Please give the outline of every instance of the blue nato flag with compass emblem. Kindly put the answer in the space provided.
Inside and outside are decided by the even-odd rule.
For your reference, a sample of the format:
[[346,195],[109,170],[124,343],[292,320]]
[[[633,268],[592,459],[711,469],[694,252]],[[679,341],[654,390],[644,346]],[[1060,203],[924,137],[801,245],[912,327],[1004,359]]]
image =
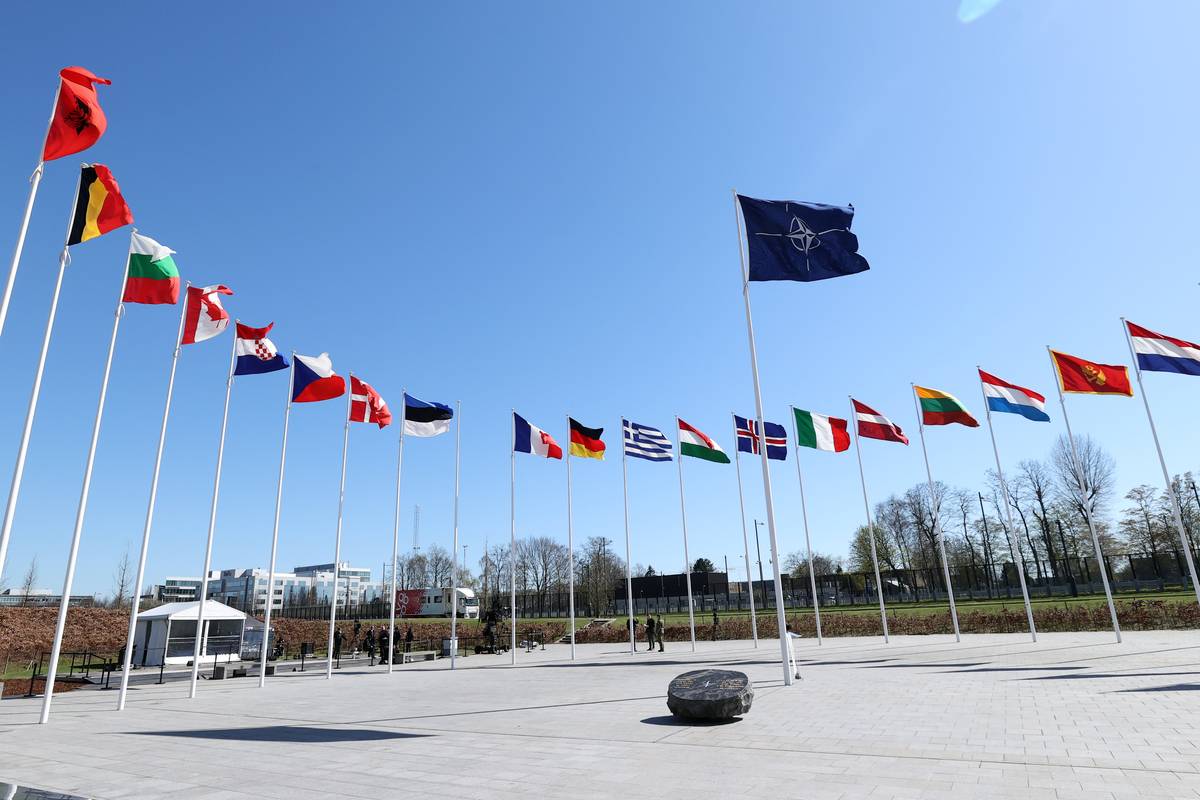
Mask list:
[[869,269],[869,263],[858,252],[858,239],[850,230],[854,212],[853,208],[805,202],[761,200],[737,195],[746,228],[749,265],[749,281],[816,281],[859,273]]

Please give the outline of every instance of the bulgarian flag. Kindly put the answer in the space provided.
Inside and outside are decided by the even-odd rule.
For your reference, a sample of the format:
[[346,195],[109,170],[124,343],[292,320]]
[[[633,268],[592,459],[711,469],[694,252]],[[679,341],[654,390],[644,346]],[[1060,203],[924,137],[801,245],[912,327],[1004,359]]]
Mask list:
[[681,455],[696,457],[718,463],[730,463],[729,457],[712,439],[702,432],[680,419],[677,419],[679,432],[680,450]]
[[121,302],[149,304],[174,304],[178,302],[180,291],[180,279],[178,270],[172,258],[173,250],[148,237],[141,235],[135,231],[131,235],[128,263],[128,276]]
[[848,449],[850,445],[847,420],[827,416],[793,408],[795,420],[797,445],[830,452],[842,452]]

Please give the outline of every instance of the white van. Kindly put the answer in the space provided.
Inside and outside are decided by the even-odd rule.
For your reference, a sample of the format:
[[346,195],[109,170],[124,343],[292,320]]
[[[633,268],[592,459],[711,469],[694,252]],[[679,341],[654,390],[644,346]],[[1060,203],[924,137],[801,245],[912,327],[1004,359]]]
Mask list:
[[[449,617],[451,613],[451,590],[448,586],[444,588],[428,588],[424,590],[420,610],[417,615],[423,617]],[[458,598],[457,603],[459,618],[468,619],[479,619],[479,603],[474,591],[468,588],[459,588],[456,590]]]

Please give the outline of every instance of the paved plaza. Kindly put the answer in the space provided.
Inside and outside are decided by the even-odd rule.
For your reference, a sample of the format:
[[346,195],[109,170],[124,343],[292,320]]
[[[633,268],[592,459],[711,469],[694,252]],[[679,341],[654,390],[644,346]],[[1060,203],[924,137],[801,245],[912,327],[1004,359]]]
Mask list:
[[[573,663],[565,645],[518,655],[518,668],[508,667],[508,656],[471,656],[452,674],[446,661],[405,666],[389,677],[378,667],[345,667],[328,681],[321,670],[280,674],[261,691],[253,678],[203,683],[195,701],[186,699],[186,683],[136,684],[127,711],[115,713],[116,692],[90,689],[57,696],[50,725],[36,725],[40,699],[7,699],[0,703],[0,780],[84,797],[205,799],[325,797],[552,798],[956,798],[1200,798],[1200,632],[1132,632],[1117,646],[1109,633],[1044,634],[1036,645],[1021,635],[967,635],[959,645],[947,637],[894,637],[889,646],[876,639],[802,640],[798,649],[804,680],[782,687],[776,641],[701,643],[694,655],[687,644],[672,644],[666,653],[629,653],[617,645],[581,645]],[[705,664],[742,671],[755,682],[753,711],[736,723],[701,726],[681,724],[668,715],[664,692],[673,675]]]

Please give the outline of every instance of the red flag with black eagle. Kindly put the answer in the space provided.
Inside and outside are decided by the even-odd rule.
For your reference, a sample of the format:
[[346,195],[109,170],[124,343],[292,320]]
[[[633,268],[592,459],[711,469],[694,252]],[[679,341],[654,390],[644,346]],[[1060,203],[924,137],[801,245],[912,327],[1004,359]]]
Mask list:
[[106,117],[98,101],[95,84],[111,85],[111,81],[99,77],[83,67],[69,67],[60,71],[60,86],[54,111],[50,123],[42,155],[42,161],[53,160],[83,151],[95,143],[105,132],[107,125]]

